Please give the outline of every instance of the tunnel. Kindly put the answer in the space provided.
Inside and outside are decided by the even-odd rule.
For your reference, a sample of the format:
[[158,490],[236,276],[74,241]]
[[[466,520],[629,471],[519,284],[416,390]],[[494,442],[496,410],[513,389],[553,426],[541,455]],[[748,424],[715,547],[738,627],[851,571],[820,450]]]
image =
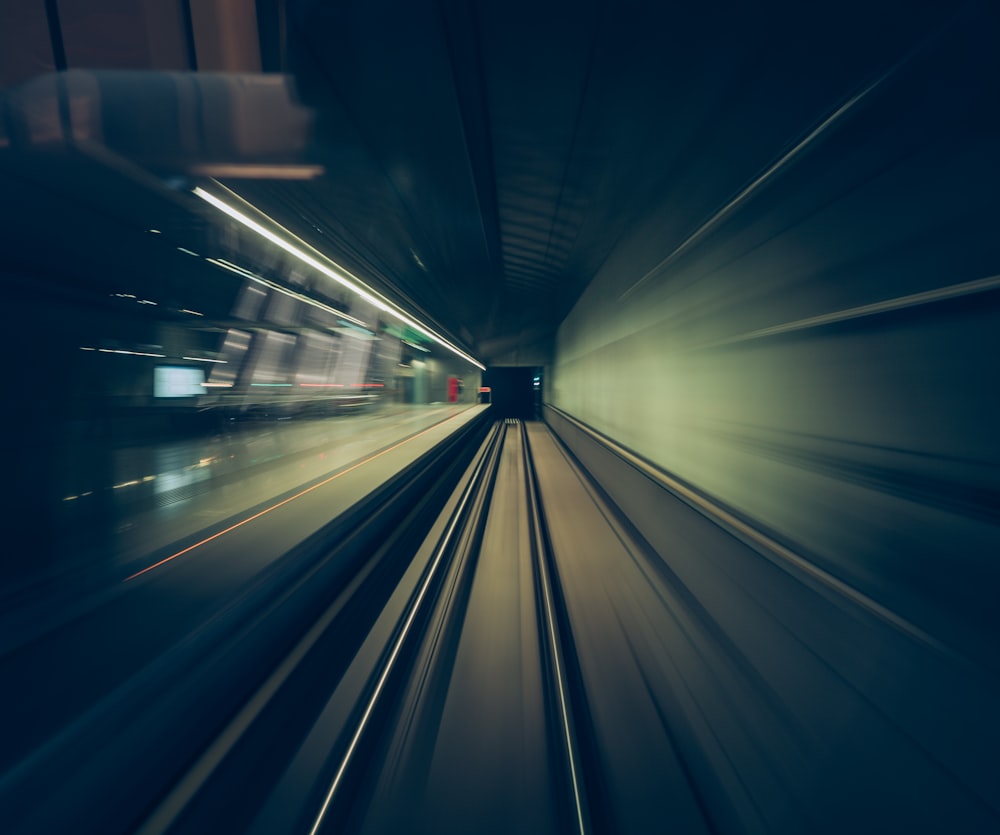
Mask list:
[[1000,120],[1000,11],[995,2],[689,3],[593,0],[33,0],[0,4],[0,313],[5,427],[0,592],[0,828],[9,833],[436,833],[713,833],[983,833],[1000,831]]

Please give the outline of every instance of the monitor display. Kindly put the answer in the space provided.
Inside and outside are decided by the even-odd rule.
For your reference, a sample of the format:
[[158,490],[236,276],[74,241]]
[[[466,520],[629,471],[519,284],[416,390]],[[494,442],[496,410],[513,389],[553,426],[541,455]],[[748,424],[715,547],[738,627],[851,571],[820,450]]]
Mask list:
[[204,386],[205,378],[204,369],[195,367],[175,366],[157,366],[154,370],[154,398],[173,398],[192,397],[204,394],[206,390]]

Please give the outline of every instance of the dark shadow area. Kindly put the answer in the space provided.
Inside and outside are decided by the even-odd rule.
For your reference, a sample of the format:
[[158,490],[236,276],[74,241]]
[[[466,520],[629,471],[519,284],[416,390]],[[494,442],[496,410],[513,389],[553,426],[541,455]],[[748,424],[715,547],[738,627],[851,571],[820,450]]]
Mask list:
[[542,368],[533,366],[525,367],[492,367],[487,369],[483,376],[483,386],[489,388],[495,417],[500,418],[517,418],[527,420],[540,418],[541,396],[541,380]]

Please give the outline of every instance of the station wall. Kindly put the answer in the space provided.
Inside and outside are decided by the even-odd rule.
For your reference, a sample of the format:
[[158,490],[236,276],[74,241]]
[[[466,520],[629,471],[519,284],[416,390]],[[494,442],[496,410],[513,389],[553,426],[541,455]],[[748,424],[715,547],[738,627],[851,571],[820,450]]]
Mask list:
[[718,207],[693,229],[677,228],[678,201],[697,198],[668,192],[657,209],[637,219],[558,330],[548,401],[763,527],[873,598],[938,632],[953,632],[956,641],[973,640],[982,628],[996,635],[998,620],[987,590],[1000,582],[1000,309],[1000,242],[995,198],[1000,182],[987,131],[969,131],[987,113],[990,84],[970,83],[971,68],[958,66],[927,96],[910,96],[905,85],[890,89],[751,187],[726,191],[707,158],[695,159],[705,174],[701,205]]

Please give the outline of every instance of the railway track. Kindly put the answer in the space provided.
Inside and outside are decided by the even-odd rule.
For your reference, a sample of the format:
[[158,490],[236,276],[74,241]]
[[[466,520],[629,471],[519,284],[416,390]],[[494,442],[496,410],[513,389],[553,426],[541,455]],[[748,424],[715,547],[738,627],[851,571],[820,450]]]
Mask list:
[[[940,822],[958,816],[961,831],[988,831],[996,811],[962,781],[938,782],[942,796],[915,796],[910,789],[943,769],[918,743],[920,726],[903,732],[864,696],[866,683],[810,617],[810,606],[830,604],[723,527],[652,485],[645,511],[666,517],[655,548],[545,424],[503,421],[481,426],[417,477],[394,485],[387,502],[344,536],[336,551],[272,597],[248,628],[235,630],[170,691],[173,707],[154,735],[106,737],[107,750],[94,753],[94,778],[72,784],[71,803],[31,804],[37,822],[12,827],[17,833],[62,831],[51,822],[76,820],[75,832],[137,832],[146,835],[216,832],[305,835],[408,833],[693,833],[885,831],[888,820],[928,821],[908,831],[941,831]],[[141,809],[117,804],[112,769],[147,793]],[[865,609],[838,597],[838,611],[865,627]],[[951,671],[951,683],[985,699],[991,691]],[[219,690],[236,678],[241,688],[223,714]],[[833,750],[851,768],[815,768]],[[898,644],[910,635],[869,631]],[[636,468],[632,494],[639,495],[645,475]],[[873,754],[866,738],[877,734],[884,745]],[[915,654],[923,643],[899,646]]]
[[[571,696],[574,660],[567,658],[563,633],[565,626],[528,435],[521,421],[496,422],[403,575],[378,577],[385,554],[377,554],[325,612],[140,825],[142,835],[220,830],[265,833],[537,831],[591,833],[577,715],[582,701]],[[365,634],[345,641],[345,632],[357,617]],[[350,659],[337,649],[345,643],[358,647]],[[235,810],[231,799],[237,791],[243,800]],[[381,599],[379,617],[370,614]]]

